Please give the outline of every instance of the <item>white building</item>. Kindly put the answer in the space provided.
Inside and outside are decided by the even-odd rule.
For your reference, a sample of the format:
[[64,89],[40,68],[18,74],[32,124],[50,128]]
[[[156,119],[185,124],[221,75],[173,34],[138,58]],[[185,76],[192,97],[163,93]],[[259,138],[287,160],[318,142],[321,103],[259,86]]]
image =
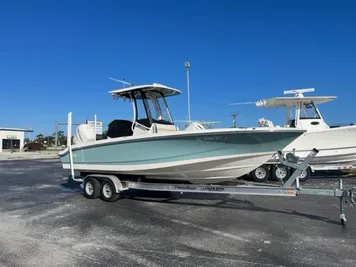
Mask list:
[[31,129],[8,128],[1,128],[0,126],[0,152],[21,151],[24,145],[25,133],[26,132],[33,132],[33,130]]

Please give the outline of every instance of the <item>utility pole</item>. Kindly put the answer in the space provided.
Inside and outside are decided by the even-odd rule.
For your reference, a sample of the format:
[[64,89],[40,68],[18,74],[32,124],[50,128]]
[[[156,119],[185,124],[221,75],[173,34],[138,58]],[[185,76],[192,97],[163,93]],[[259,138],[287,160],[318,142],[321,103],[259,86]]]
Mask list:
[[231,115],[233,118],[233,128],[236,128],[236,118],[238,114],[235,112],[234,111]]
[[59,122],[57,120],[55,123],[55,148],[57,148],[58,142],[58,126]]
[[190,110],[190,89],[189,74],[190,64],[189,62],[185,62],[186,73],[187,79],[187,89],[188,105],[188,123],[189,125],[191,121]]

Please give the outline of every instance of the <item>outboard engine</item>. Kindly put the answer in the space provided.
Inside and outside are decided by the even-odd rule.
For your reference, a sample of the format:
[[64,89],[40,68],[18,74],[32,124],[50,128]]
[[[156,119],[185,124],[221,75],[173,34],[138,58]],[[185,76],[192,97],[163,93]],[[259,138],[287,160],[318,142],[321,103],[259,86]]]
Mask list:
[[261,127],[273,127],[273,125],[272,121],[268,120],[267,120],[264,118],[260,118],[258,121],[258,126]]
[[203,125],[196,122],[192,122],[192,123],[188,125],[185,129],[185,131],[198,131],[203,130],[205,129]]
[[95,141],[95,134],[94,129],[91,125],[87,124],[82,124],[78,126],[76,130],[76,134],[74,136],[73,140],[73,144],[78,144],[82,143]]

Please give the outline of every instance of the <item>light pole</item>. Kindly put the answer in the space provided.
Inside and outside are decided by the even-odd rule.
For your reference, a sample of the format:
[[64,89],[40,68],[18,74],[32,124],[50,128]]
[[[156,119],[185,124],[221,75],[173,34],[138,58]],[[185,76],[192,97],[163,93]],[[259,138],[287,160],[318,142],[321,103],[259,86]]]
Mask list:
[[185,64],[187,79],[187,90],[188,106],[188,123],[189,125],[191,121],[190,110],[190,92],[189,75],[190,63],[188,62],[183,63]]
[[57,120],[55,123],[55,148],[57,148],[58,144],[58,126],[59,122]]
[[233,112],[231,116],[233,117],[233,128],[236,128],[236,118],[238,114],[235,112],[234,113]]

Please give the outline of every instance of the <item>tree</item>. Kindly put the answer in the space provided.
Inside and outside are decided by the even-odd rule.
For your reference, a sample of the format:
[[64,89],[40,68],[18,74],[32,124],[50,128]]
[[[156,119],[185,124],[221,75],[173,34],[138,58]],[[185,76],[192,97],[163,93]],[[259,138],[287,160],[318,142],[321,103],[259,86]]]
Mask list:
[[[67,138],[64,134],[64,131],[58,131],[57,134],[58,142],[57,140],[58,144],[56,145],[65,145],[67,142]],[[55,137],[56,133],[55,132],[52,136],[55,140]],[[54,141],[53,141],[54,143],[56,142]]]
[[48,147],[52,146],[55,142],[55,137],[54,139],[53,135],[51,136],[45,136],[44,138],[44,142],[46,142]]
[[41,134],[37,134],[36,137],[35,141],[42,144],[44,140],[44,135],[40,133]]

